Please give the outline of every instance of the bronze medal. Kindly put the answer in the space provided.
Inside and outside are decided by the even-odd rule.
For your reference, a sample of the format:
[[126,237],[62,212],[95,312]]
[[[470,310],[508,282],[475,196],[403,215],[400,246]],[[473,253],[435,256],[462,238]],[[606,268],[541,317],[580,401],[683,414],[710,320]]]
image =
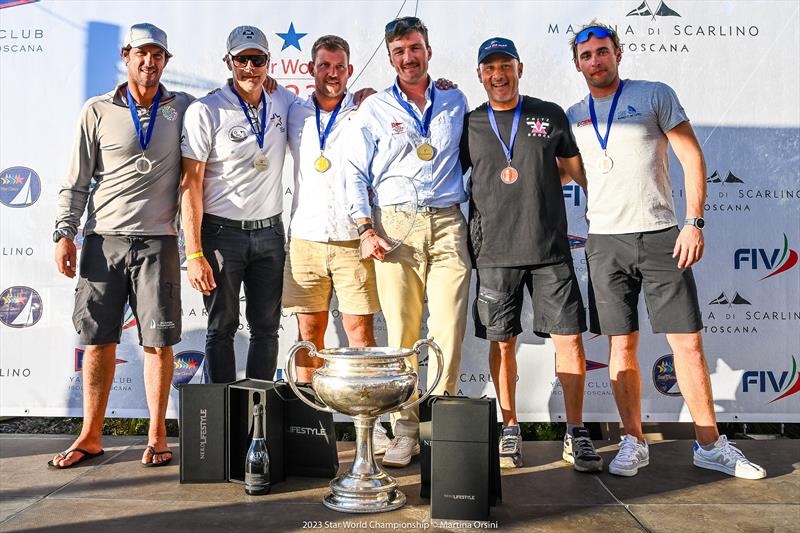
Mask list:
[[502,170],[500,176],[501,181],[506,184],[512,184],[516,182],[518,178],[518,171],[513,167],[509,165]]
[[254,167],[259,171],[262,172],[267,170],[269,166],[269,161],[267,157],[263,155],[256,156],[253,162]]

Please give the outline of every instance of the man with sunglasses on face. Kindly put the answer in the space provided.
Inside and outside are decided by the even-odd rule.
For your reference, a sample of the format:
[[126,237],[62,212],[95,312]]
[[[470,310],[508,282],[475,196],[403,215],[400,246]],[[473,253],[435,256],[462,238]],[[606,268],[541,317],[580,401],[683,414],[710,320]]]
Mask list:
[[[617,33],[608,26],[593,22],[583,27],[571,42],[573,62],[586,81],[590,94],[568,110],[568,117],[585,162],[586,176],[566,170],[588,192],[589,235],[585,247],[590,276],[590,319],[592,332],[609,336],[609,366],[612,388],[625,431],[617,456],[609,465],[609,473],[630,477],[649,464],[649,449],[641,430],[641,384],[637,353],[639,334],[637,302],[643,289],[653,333],[665,333],[673,352],[678,385],[695,423],[694,465],[749,479],[765,478],[765,469],[747,460],[717,429],[710,380],[701,339],[702,321],[691,265],[700,260],[704,248],[702,215],[706,191],[706,170],[702,151],[684,110],[672,88],[663,83],[619,78],[622,51]],[[681,229],[677,227],[667,156],[668,145],[672,147],[683,169],[686,195],[686,218]]]
[[[346,177],[346,188],[350,215],[357,222],[363,255],[374,260],[380,301],[387,324],[389,345],[410,348],[420,336],[424,302],[427,295],[429,334],[443,350],[445,368],[434,394],[455,393],[465,329],[470,270],[466,224],[459,207],[466,199],[458,153],[467,99],[460,90],[437,91],[428,73],[428,63],[432,55],[426,26],[417,17],[404,17],[390,22],[385,29],[385,38],[390,62],[398,75],[395,84],[364,102],[351,128],[347,150],[349,161]],[[418,194],[414,226],[401,246],[386,256],[388,247],[372,228],[369,189],[375,189],[384,179],[400,176],[413,180]],[[395,436],[383,459],[384,466],[406,466],[420,450],[418,442],[419,420],[416,408],[392,416]],[[409,200],[392,189],[387,181],[374,198],[383,226],[390,226],[396,218],[407,218],[408,214],[394,205]],[[436,373],[435,362],[431,359],[428,369],[429,384]]]
[[[70,279],[78,275],[73,322],[85,347],[82,372],[84,421],[80,435],[68,449],[55,456],[48,464],[54,468],[67,468],[104,453],[101,446],[102,426],[115,371],[116,346],[120,341],[126,301],[136,315],[140,342],[143,346],[145,387],[150,418],[148,444],[141,461],[146,466],[164,466],[171,461],[172,453],[167,446],[165,418],[174,365],[172,346],[181,340],[180,272],[177,232],[178,191],[181,167],[178,150],[184,113],[193,99],[187,93],[169,91],[159,82],[171,56],[165,31],[146,22],[130,27],[120,54],[127,70],[127,81],[107,94],[91,98],[83,107],[69,169],[58,199],[58,210],[54,240],[57,244],[55,258],[59,271]],[[79,273],[76,267],[76,247],[73,241],[85,209],[87,213]]]
[[211,380],[217,384],[236,380],[234,338],[239,326],[239,293],[243,283],[246,299],[246,316],[251,329],[246,371],[246,377],[271,380],[276,370],[284,260],[284,231],[281,219],[282,203],[282,171],[287,140],[288,109],[300,99],[282,86],[269,94],[263,89],[270,57],[267,40],[262,31],[252,26],[239,26],[229,34],[224,61],[233,75],[225,86],[198,100],[187,110],[181,147],[183,156],[182,219],[186,246],[188,278],[193,287],[203,293],[208,317],[206,352]]
[[462,168],[472,168],[470,183],[470,240],[478,281],[473,313],[476,335],[490,341],[490,367],[504,422],[500,451],[501,466],[507,468],[522,467],[520,428],[516,420],[515,397],[517,372],[516,357],[517,336],[522,332],[521,317],[524,291],[526,287],[532,298],[534,310],[534,332],[540,337],[551,337],[556,351],[556,371],[563,389],[567,421],[562,457],[583,472],[602,471],[602,459],[595,451],[588,430],[581,425],[585,375],[585,356],[581,335],[586,330],[584,306],[572,263],[558,162],[574,174],[582,172],[581,158],[564,112],[558,105],[519,94],[519,82],[524,69],[512,40],[498,37],[486,41],[479,47],[477,75],[488,96],[488,101],[467,115],[461,145]]

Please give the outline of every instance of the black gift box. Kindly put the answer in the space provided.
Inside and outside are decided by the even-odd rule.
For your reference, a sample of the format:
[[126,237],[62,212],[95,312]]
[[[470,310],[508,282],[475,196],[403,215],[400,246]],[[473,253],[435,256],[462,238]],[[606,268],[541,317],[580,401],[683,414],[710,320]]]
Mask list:
[[226,460],[226,384],[187,384],[181,386],[179,391],[180,403],[180,483],[207,483],[227,481]]
[[497,433],[496,428],[497,418],[494,398],[475,399],[459,397],[439,397],[432,402],[431,409],[431,519],[485,521],[489,519],[489,508],[501,498],[501,487]]
[[270,482],[273,484],[285,480],[284,459],[284,405],[280,396],[275,390],[277,386],[274,382],[251,379],[243,379],[228,385],[227,404],[228,437],[227,442],[227,472],[229,482],[244,483],[244,471],[246,456],[252,439],[253,409],[256,404],[256,398],[265,408],[265,429],[264,433],[270,461]]

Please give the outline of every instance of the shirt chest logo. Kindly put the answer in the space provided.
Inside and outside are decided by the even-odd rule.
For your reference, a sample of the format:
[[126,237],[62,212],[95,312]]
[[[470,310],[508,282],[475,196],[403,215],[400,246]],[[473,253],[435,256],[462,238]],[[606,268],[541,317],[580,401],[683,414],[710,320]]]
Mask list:
[[400,135],[406,133],[406,128],[403,122],[391,122],[391,125],[392,135]]
[[162,107],[161,108],[161,113],[164,118],[169,121],[174,122],[178,117],[178,111],[172,106],[167,105]]
[[531,137],[549,138],[551,132],[549,119],[534,117],[526,118],[526,123],[531,129],[527,136]]
[[283,117],[277,113],[273,113],[269,119],[272,126],[280,131],[280,132],[285,133],[286,129],[283,123]]
[[228,132],[228,138],[233,142],[238,143],[242,142],[246,139],[248,135],[248,131],[242,126],[237,125],[230,128]]
[[632,106],[628,105],[627,108],[617,113],[616,118],[620,120],[633,117],[640,116],[643,114],[639,112]]

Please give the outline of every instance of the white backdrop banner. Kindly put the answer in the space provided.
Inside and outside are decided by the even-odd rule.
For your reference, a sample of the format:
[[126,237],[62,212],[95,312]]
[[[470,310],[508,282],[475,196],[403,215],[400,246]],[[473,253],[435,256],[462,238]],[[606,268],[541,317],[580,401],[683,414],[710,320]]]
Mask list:
[[[265,30],[273,53],[270,75],[304,97],[314,88],[307,66],[313,41],[323,34],[338,34],[351,42],[354,87],[384,88],[394,81],[382,41],[384,24],[397,16],[417,14],[428,24],[432,49],[431,74],[458,82],[474,108],[486,99],[475,73],[478,44],[492,35],[514,39],[526,66],[521,91],[568,107],[586,94],[585,82],[572,65],[568,42],[577,27],[594,17],[616,26],[623,41],[622,77],[664,81],[675,88],[692,121],[708,161],[706,255],[695,269],[703,312],[705,345],[719,421],[800,421],[800,266],[800,124],[799,3],[790,2],[656,0],[496,2],[419,1],[327,2],[186,1],[134,2],[0,0],[0,357],[0,415],[76,416],[82,414],[82,349],[71,323],[75,282],[56,273],[51,239],[58,191],[67,166],[80,108],[87,98],[108,91],[126,75],[118,53],[126,27],[147,20],[166,30],[173,55],[162,80],[167,87],[200,96],[223,83],[228,74],[222,61],[227,33],[238,24],[253,24]],[[526,332],[520,336],[518,410],[522,421],[564,421],[562,390],[555,376],[553,344]],[[645,421],[689,421],[688,411],[676,384],[671,353],[664,337],[652,335],[642,301],[640,356]],[[127,418],[147,416],[142,373],[143,353],[137,342],[134,316],[128,308],[107,415]],[[206,318],[199,293],[183,283],[184,338],[175,348],[175,374],[168,416],[177,417],[178,385],[205,381],[204,346]],[[586,333],[587,365],[585,420],[618,421],[608,374],[607,340]],[[472,396],[495,395],[487,364],[488,343],[475,337],[469,320],[458,393]],[[584,193],[572,183],[563,188],[574,260],[585,296],[587,276],[583,247],[587,234]],[[298,334],[294,317],[285,316],[280,334],[280,366]],[[683,216],[683,175],[673,155],[671,165],[678,216]],[[335,304],[326,343],[338,347],[346,340]],[[239,368],[243,375],[248,329],[244,314],[236,344]],[[293,195],[289,155],[284,173],[286,211]],[[380,315],[375,319],[378,338],[385,341],[385,323]],[[533,322],[528,302],[523,324],[530,331]]]

